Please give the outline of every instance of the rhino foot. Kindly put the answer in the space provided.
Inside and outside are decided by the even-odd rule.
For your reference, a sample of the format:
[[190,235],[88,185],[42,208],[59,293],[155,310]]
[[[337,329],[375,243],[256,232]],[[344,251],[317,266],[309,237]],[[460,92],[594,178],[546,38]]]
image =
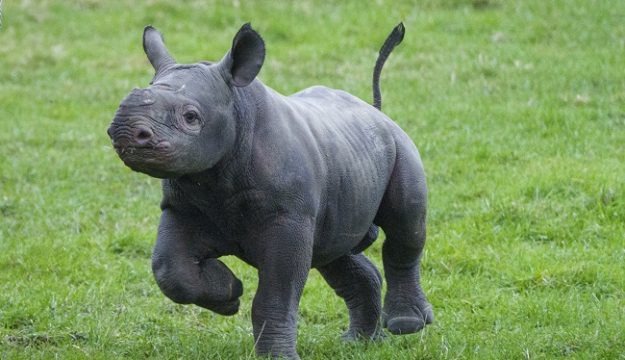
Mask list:
[[414,298],[410,301],[404,301],[388,300],[388,296],[383,313],[383,325],[391,333],[395,335],[411,334],[419,331],[429,324],[433,322],[434,316],[431,305],[424,299],[420,297]]

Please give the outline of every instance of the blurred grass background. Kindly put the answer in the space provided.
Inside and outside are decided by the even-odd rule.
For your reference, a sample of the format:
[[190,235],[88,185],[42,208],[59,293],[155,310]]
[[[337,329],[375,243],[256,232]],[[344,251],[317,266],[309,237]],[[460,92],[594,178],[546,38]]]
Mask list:
[[[423,286],[435,308],[436,322],[421,333],[373,343],[344,344],[338,337],[348,324],[344,305],[313,269],[301,303],[298,349],[304,359],[482,359],[625,358],[625,154],[625,2],[613,0],[506,0],[341,1],[224,1],[18,0],[1,3],[0,54],[0,358],[129,359],[143,358],[226,359],[254,357],[249,308],[256,284],[256,271],[235,258],[226,260],[246,287],[241,310],[235,317],[221,317],[196,307],[175,305],[163,296],[152,279],[149,260],[159,215],[160,183],[124,167],[110,145],[106,130],[120,100],[134,87],[146,87],[153,73],[141,49],[142,28],[150,23],[163,32],[169,49],[180,63],[221,59],[240,24],[250,21],[267,42],[267,59],[259,78],[284,95],[318,83],[344,89],[370,102],[370,75],[381,43],[395,24],[404,21],[407,37],[392,55],[382,75],[383,109],[409,133],[420,149],[427,170],[430,193],[428,241],[423,262]],[[380,240],[366,253],[380,265]]]

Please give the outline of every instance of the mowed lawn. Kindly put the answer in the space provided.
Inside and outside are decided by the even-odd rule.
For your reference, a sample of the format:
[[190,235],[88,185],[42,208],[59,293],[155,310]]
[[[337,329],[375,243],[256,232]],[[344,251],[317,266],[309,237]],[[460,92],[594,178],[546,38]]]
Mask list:
[[[344,343],[338,338],[347,325],[347,310],[315,270],[311,272],[300,307],[298,350],[304,359],[625,359],[625,2],[616,0],[506,0],[340,1],[213,1],[19,0],[2,2],[2,25],[0,29],[0,358],[116,359],[120,358],[223,359],[254,358],[250,314],[257,278],[255,270],[234,258],[225,259],[244,284],[241,312],[232,317],[221,317],[198,307],[176,305],[161,294],[151,275],[150,257],[159,217],[160,182],[125,168],[110,145],[106,130],[121,99],[134,87],[146,87],[153,73],[140,45],[143,27],[149,23],[162,30],[169,48],[180,63],[220,59],[230,46],[232,36],[243,23],[250,21],[267,42],[267,58],[260,76],[264,83],[287,95],[315,83],[340,88],[371,102],[370,76],[380,45],[397,21],[405,22],[405,42],[394,51],[382,75],[383,109],[414,139],[424,159],[430,193],[427,246],[423,260],[423,287],[434,307],[436,322],[420,333],[372,343]],[[380,266],[383,235],[366,253]]]

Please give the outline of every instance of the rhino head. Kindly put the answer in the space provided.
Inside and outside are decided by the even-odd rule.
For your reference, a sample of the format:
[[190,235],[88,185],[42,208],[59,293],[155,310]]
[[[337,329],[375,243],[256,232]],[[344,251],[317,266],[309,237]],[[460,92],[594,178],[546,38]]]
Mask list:
[[188,174],[199,173],[214,166],[233,148],[236,138],[236,118],[233,92],[235,87],[245,87],[253,81],[263,64],[265,53],[264,43],[260,35],[253,30],[249,24],[245,24],[234,37],[231,50],[218,63],[202,62],[190,65],[177,64],[166,48],[161,34],[150,25],[145,28],[143,36],[144,50],[156,73],[149,87],[142,89],[135,89],[122,101],[108,130],[113,145],[122,161],[133,170],[159,178],[175,178]]
[[[263,39],[246,23],[234,37],[232,47],[220,61],[215,63],[177,64],[166,48],[161,34],[151,26],[146,27],[143,34],[143,48],[155,71],[154,77],[147,88],[133,90],[122,101],[108,130],[108,134],[117,153],[123,162],[133,170],[158,178],[175,179],[188,175],[200,173],[215,166],[234,148],[237,137],[238,110],[234,95],[236,88],[248,86],[256,77],[264,61],[265,49]],[[242,284],[218,258],[224,254],[206,250],[219,248],[218,244],[191,231],[179,236],[175,224],[170,224],[171,216],[164,211],[152,261],[152,266],[156,281],[164,294],[174,301],[180,303],[193,303],[225,315],[234,314],[238,309],[238,298],[242,292]]]

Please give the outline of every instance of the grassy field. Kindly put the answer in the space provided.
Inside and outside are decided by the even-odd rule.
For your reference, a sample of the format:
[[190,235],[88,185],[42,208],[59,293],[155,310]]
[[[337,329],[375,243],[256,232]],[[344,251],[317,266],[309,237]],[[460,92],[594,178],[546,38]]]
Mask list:
[[[0,358],[116,359],[121,358],[223,359],[254,358],[249,307],[256,287],[256,271],[235,258],[225,259],[245,285],[241,311],[234,317],[222,317],[196,307],[175,305],[160,293],[150,272],[150,256],[159,216],[160,182],[125,168],[112,149],[105,131],[120,101],[134,86],[146,87],[153,72],[140,47],[143,25],[153,24],[164,33],[170,49],[179,62],[221,59],[238,27],[249,20],[266,39],[268,54],[260,79],[285,95],[315,83],[342,88],[370,102],[370,77],[378,48],[393,26],[403,19],[408,35],[389,60],[382,79],[384,110],[412,136],[424,158],[430,191],[428,241],[423,262],[423,287],[434,307],[437,321],[421,333],[373,343],[343,344],[338,337],[347,325],[347,311],[316,271],[311,272],[300,307],[298,350],[304,359],[625,359],[625,2],[614,0],[422,0],[414,3],[379,0],[369,4],[353,0],[330,6],[327,1],[267,2],[78,0],[74,1],[3,1],[0,34]],[[365,252],[380,265],[382,239]]]

